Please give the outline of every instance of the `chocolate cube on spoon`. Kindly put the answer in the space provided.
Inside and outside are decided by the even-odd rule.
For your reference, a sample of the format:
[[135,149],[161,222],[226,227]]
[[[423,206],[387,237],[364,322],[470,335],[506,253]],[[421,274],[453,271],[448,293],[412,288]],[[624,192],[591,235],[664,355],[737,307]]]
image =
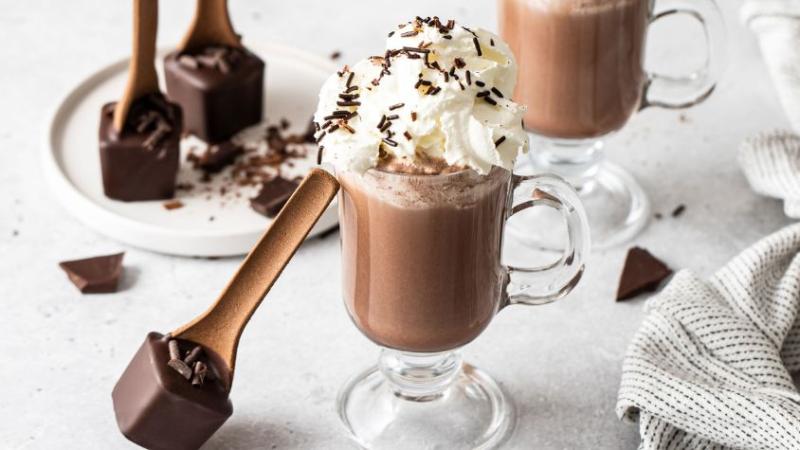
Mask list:
[[109,198],[126,201],[139,201],[173,198],[179,163],[179,143],[182,126],[182,114],[179,106],[168,102],[160,92],[154,63],[158,5],[157,0],[134,0],[134,27],[133,50],[126,89],[120,102],[105,104],[101,111],[99,131],[99,146],[104,192]]
[[164,62],[167,92],[170,99],[180,104],[185,113],[185,130],[208,142],[219,142],[227,139],[245,127],[259,123],[262,118],[263,84],[265,64],[260,58],[243,47],[230,22],[226,0],[197,0],[195,16],[189,31],[177,50],[167,55]]
[[320,169],[314,169],[303,181],[242,264],[239,270],[212,307],[193,321],[174,331],[167,338],[157,333],[150,333],[116,384],[112,396],[117,421],[121,431],[130,440],[149,449],[197,449],[232,415],[232,406],[228,398],[233,377],[238,344],[242,331],[272,285],[326,208],[338,190],[338,183],[334,177]]

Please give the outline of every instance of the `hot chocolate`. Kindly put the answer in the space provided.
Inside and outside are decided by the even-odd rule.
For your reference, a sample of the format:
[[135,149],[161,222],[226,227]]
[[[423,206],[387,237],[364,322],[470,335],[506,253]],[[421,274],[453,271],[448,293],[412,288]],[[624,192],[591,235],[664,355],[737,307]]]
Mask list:
[[643,67],[643,53],[652,0],[498,0],[501,32],[518,58],[518,82],[514,99],[528,106],[524,121],[527,129],[541,135],[558,138],[581,139],[598,137],[620,129],[639,107],[646,77]]
[[510,172],[497,168],[484,177],[471,170],[441,175],[419,175],[397,174],[373,170],[363,175],[348,173],[339,176],[342,187],[340,209],[343,262],[343,292],[352,318],[363,332],[376,343],[385,347],[416,352],[444,351],[465,345],[480,334],[498,310],[505,272],[500,263],[501,239]]

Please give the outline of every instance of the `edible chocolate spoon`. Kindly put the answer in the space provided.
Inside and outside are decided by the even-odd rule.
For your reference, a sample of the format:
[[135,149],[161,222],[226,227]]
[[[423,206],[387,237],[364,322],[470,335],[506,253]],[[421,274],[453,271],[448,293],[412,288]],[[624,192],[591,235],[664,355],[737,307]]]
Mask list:
[[[229,398],[239,339],[248,321],[286,265],[337,192],[339,185],[334,177],[321,169],[314,169],[306,177],[242,264],[214,305],[196,319],[174,331],[170,336],[150,333],[116,384],[112,393],[115,414],[119,428],[128,439],[146,448],[156,450],[196,449],[203,445],[230,416],[234,410]],[[204,383],[205,370],[200,368],[200,360],[194,365],[195,377],[201,376],[197,385],[180,368],[171,364],[190,348],[184,362],[205,353],[219,382]],[[197,344],[206,351],[198,351]]]
[[232,381],[238,343],[243,330],[250,318],[297,249],[338,191],[338,182],[333,176],[321,169],[314,169],[305,178],[272,223],[270,227],[251,251],[214,305],[194,320],[172,332],[173,337],[191,341],[215,352],[228,366],[229,380],[222,380],[229,389]]
[[241,47],[240,39],[233,29],[230,19],[226,0],[197,0],[194,18],[187,33],[178,47],[179,52],[213,45],[224,45],[232,47]]
[[158,0],[133,0],[133,45],[126,88],[114,111],[114,129],[118,132],[122,131],[130,108],[134,101],[145,95],[159,92],[158,80],[155,67],[155,58],[158,17]]

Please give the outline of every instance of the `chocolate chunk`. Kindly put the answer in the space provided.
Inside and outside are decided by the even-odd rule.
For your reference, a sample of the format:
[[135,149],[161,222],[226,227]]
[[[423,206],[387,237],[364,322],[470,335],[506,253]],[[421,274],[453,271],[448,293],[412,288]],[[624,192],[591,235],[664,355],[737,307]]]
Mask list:
[[297,182],[285,179],[281,177],[277,177],[263,184],[261,189],[257,196],[251,199],[251,207],[257,212],[270,218],[275,217],[298,186]]
[[218,173],[228,166],[233,164],[239,156],[244,153],[244,149],[230,141],[226,141],[218,144],[210,145],[201,155],[191,157],[194,167],[210,174]]
[[663,280],[670,276],[673,272],[667,265],[658,259],[645,249],[638,247],[634,247],[629,250],[620,279],[617,295],[617,301],[628,299],[636,296],[644,292],[651,292],[655,291]]
[[168,366],[172,368],[182,376],[188,380],[191,378],[193,373],[192,370],[186,363],[179,359],[172,359],[168,362]]
[[[115,415],[119,428],[127,438],[143,447],[151,449],[198,449],[223,425],[233,411],[226,386],[221,380],[213,381],[208,375],[216,371],[226,380],[230,380],[230,372],[219,357],[205,350],[208,360],[203,363],[208,367],[203,384],[193,385],[166,363],[169,358],[168,339],[158,333],[150,333],[114,387],[112,394]],[[198,344],[178,339],[181,350],[187,350]],[[190,376],[194,378],[195,372],[190,369]]]
[[104,104],[101,114],[99,132],[99,146],[104,192],[108,198],[125,201],[136,201],[170,199],[174,194],[179,163],[179,150],[180,130],[182,126],[182,113],[179,106],[168,102],[159,94],[151,94],[133,102],[123,130],[118,132],[113,126],[113,113],[116,103]]
[[180,60],[188,54],[171,53],[166,56],[164,66],[167,93],[170,99],[180,104],[184,111],[185,117],[184,127],[186,131],[208,142],[222,142],[245,127],[259,123],[262,119],[264,74],[265,64],[259,57],[245,49],[208,47],[203,49],[194,49],[190,55],[198,63],[198,68],[189,67]]
[[119,253],[110,255],[94,257],[83,259],[60,262],[59,265],[66,273],[72,283],[83,293],[112,293],[117,291],[118,282],[122,272],[122,261],[125,253]]

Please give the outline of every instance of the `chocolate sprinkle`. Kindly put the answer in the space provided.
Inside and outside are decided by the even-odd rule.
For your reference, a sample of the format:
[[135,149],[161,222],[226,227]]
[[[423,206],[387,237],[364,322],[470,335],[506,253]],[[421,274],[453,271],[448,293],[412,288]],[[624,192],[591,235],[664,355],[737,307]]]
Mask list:
[[674,219],[680,216],[685,212],[686,208],[685,204],[680,204],[672,211],[671,215]]
[[474,37],[473,39],[473,43],[476,49],[478,56],[482,56],[482,50],[479,41],[477,37]]
[[496,148],[497,147],[503,143],[506,139],[506,136],[502,136],[494,142]]
[[406,105],[403,103],[400,103],[393,105],[389,107],[389,111],[394,110],[401,108]]
[[499,91],[496,87],[492,87],[491,90],[496,96],[500,98],[504,98],[504,96],[501,91]]

